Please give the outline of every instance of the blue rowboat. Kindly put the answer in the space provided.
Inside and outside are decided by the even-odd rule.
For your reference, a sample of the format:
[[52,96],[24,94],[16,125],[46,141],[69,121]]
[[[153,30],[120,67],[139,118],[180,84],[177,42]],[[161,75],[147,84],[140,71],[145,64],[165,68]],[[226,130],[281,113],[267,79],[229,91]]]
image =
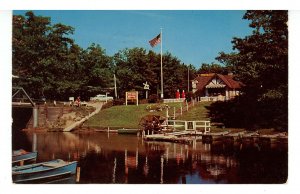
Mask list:
[[52,179],[65,176],[72,175],[76,174],[77,162],[78,161],[69,162],[59,159],[55,160],[54,160],[46,162],[27,165],[21,166],[16,166],[12,168],[12,174],[13,182],[16,183],[23,183],[37,181]]
[[12,164],[14,164],[22,161],[26,162],[24,161],[36,160],[37,156],[37,152],[28,152],[22,149],[18,150],[14,150],[12,153]]

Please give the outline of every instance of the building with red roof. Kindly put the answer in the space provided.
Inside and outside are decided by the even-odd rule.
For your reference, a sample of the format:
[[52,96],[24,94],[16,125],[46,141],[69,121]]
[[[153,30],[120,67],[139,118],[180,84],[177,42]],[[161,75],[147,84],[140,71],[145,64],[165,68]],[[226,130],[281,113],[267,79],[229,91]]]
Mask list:
[[221,74],[211,73],[209,74],[199,74],[192,82],[193,93],[196,93],[196,95],[200,96],[202,101],[222,101],[231,99],[239,95],[241,90],[241,87],[244,85],[240,82],[235,80],[233,74],[223,75]]

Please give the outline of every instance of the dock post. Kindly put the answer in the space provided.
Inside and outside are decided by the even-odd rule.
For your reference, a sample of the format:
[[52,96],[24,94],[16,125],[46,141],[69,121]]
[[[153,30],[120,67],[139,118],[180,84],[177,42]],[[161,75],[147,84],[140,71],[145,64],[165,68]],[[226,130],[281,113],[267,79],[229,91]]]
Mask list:
[[80,180],[80,167],[77,167],[76,176],[76,182],[79,182]]
[[174,121],[176,118],[176,108],[174,106]]

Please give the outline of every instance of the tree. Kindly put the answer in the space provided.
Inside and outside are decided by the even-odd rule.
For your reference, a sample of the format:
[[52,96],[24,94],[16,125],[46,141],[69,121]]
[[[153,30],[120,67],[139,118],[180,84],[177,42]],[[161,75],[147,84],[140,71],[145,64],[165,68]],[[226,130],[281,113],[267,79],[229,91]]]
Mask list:
[[244,38],[233,38],[233,48],[239,51],[236,53],[226,54],[223,52],[216,58],[223,63],[232,66],[237,75],[237,78],[245,84],[243,97],[245,105],[244,111],[250,113],[246,116],[255,116],[258,125],[262,127],[275,127],[283,130],[287,130],[288,116],[288,38],[288,29],[287,27],[288,15],[287,11],[247,11],[243,18],[251,21],[249,26],[254,29],[251,35],[247,36]]
[[20,79],[13,80],[15,85],[23,87],[33,98],[38,98],[45,96],[49,99],[64,99],[67,95],[66,91],[71,89],[75,90],[80,87],[74,78],[80,65],[78,55],[81,51],[71,38],[68,38],[68,35],[72,34],[74,30],[72,27],[60,24],[51,25],[50,18],[36,15],[30,11],[25,14],[26,17],[18,15],[13,17],[13,74],[18,75]]
[[228,68],[226,66],[222,66],[218,64],[214,63],[209,64],[205,63],[201,63],[203,64],[201,66],[197,72],[199,74],[217,73],[220,74],[227,74],[228,72]]
[[107,56],[104,49],[99,45],[93,44],[92,45],[82,52],[82,57],[81,64],[84,68],[83,70],[81,79],[84,84],[83,88],[80,93],[86,93],[86,95],[91,96],[92,96],[100,92],[109,91],[111,90],[109,88],[113,87],[113,62],[112,57]]
[[80,95],[87,100],[89,96],[105,90],[109,87],[113,87],[113,68],[112,58],[106,55],[105,50],[98,45],[93,44],[85,50],[80,47],[68,36],[74,33],[74,27],[61,24],[51,24],[50,18],[36,15],[30,11],[23,16],[19,15],[13,17],[13,74],[21,78],[13,80],[13,84],[24,88],[28,92],[31,97],[35,98],[46,97],[47,99],[66,100],[70,96]]

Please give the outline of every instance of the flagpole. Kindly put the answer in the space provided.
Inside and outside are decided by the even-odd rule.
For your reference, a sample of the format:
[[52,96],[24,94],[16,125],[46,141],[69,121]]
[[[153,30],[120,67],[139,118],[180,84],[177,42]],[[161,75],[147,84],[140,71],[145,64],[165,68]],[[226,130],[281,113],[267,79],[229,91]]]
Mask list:
[[161,40],[160,43],[161,41],[161,99],[165,98],[164,97],[163,90],[163,73],[162,58],[162,29],[161,27],[161,32],[160,36]]
[[188,66],[188,93],[190,88],[189,85],[189,64]]

